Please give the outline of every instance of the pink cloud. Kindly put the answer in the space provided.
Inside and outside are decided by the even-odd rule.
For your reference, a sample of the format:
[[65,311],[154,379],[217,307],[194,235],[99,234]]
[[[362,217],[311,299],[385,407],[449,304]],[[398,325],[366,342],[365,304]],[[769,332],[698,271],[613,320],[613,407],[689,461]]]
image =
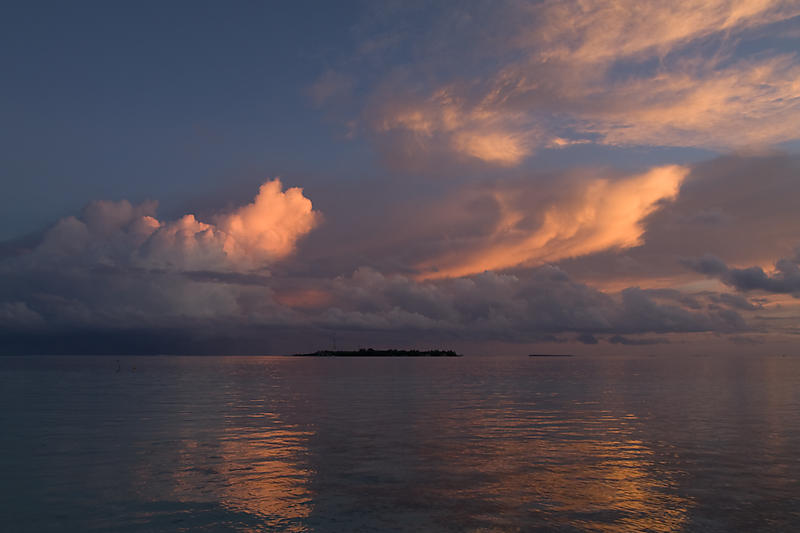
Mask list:
[[81,218],[72,217],[64,218],[48,231],[40,248],[40,252],[82,256],[86,261],[107,264],[182,270],[246,271],[263,268],[290,255],[294,251],[299,239],[310,232],[320,222],[320,214],[314,210],[311,201],[303,195],[302,189],[296,187],[283,190],[281,182],[277,179],[263,183],[252,203],[216,216],[209,222],[198,221],[192,213],[173,221],[162,222],[154,218],[155,204],[149,203],[134,207],[128,202],[95,202],[86,207]]
[[674,199],[689,169],[674,165],[654,168],[645,173],[617,181],[600,178],[583,182],[575,191],[545,208],[540,224],[534,229],[528,228],[526,222],[530,216],[527,206],[520,204],[514,191],[497,191],[494,197],[500,207],[500,215],[493,230],[486,238],[473,241],[469,247],[451,251],[418,264],[423,279],[464,276],[489,270],[500,270],[521,265],[532,266],[612,249],[630,248],[641,244],[644,231],[643,219],[658,209],[661,202]]

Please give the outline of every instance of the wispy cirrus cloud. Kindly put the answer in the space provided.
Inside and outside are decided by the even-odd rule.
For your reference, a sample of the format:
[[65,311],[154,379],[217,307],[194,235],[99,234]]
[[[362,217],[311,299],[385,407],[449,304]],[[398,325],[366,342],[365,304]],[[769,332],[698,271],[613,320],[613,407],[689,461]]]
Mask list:
[[404,144],[404,151],[422,153],[439,150],[449,151],[464,157],[502,166],[512,166],[519,163],[539,141],[539,132],[531,125],[524,113],[495,107],[489,96],[477,104],[470,104],[456,93],[458,87],[451,89],[443,88],[423,101],[410,100],[394,102],[382,101],[372,113],[370,126],[380,133],[402,135],[396,140]]
[[582,118],[584,130],[598,135],[598,142],[615,145],[692,146],[723,149],[750,145],[765,146],[797,138],[800,134],[796,126],[800,113],[800,63],[793,53],[757,60],[743,60],[722,68],[714,68],[709,63],[691,64],[655,74],[651,77],[629,80],[615,84],[607,93],[602,104],[586,111]]
[[771,27],[793,39],[785,24],[800,17],[800,7],[794,2],[778,0],[732,0],[663,2],[626,0],[612,3],[599,1],[474,3],[430,16],[422,29],[406,33],[394,31],[383,53],[394,58],[401,49],[414,61],[384,65],[382,74],[363,76],[361,92],[370,95],[359,120],[366,135],[380,138],[379,146],[386,152],[398,151],[404,155],[392,159],[419,165],[421,160],[447,153],[452,160],[515,167],[538,150],[581,144],[699,147],[714,149],[774,144],[800,137],[796,125],[800,119],[800,62],[792,47],[780,49],[765,40],[764,30]]
[[624,0],[616,2],[569,0],[565,1],[527,2],[514,3],[514,16],[523,16],[524,23],[534,25],[539,31],[514,35],[513,44],[523,49],[534,48],[542,50],[541,57],[575,63],[613,63],[621,59],[654,55],[663,56],[689,43],[714,35],[760,27],[800,15],[800,8],[792,0],[682,0],[667,2]]

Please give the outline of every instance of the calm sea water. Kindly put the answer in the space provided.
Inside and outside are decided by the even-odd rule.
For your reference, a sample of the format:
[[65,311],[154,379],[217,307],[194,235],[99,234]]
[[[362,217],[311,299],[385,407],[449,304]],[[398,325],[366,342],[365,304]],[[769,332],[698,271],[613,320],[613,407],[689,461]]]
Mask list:
[[554,358],[342,359],[226,357],[124,357],[104,357],[0,358],[0,530],[7,531],[642,531],[800,531],[800,359],[792,357]]

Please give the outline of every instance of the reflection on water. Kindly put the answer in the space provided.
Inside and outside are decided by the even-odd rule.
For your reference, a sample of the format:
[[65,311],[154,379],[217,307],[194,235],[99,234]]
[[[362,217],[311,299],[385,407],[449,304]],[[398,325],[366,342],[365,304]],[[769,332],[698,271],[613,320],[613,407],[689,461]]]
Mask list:
[[0,514],[8,531],[266,531],[497,531],[562,530],[566,531],[795,530],[800,526],[800,408],[800,361],[793,358],[685,358],[665,359],[563,359],[351,360],[264,358],[127,358],[116,375],[116,361],[102,358],[0,358],[0,399],[3,405],[0,438]]
[[490,495],[496,502],[479,517],[499,530],[509,530],[532,521],[599,531],[676,531],[684,524],[690,501],[676,493],[673,479],[657,471],[655,454],[641,441],[634,438],[636,420],[632,415],[616,418],[602,412],[588,413],[586,418],[559,419],[556,412],[541,412],[538,417],[507,420],[503,415],[481,420],[481,427],[494,427],[498,437],[482,443],[459,459],[456,467],[467,479],[481,473],[487,482],[462,488],[460,497],[477,501]]
[[232,428],[222,444],[222,458],[228,472],[220,496],[220,503],[227,508],[255,515],[262,519],[261,525],[268,525],[272,529],[278,528],[288,531],[303,531],[302,519],[309,517],[312,500],[308,487],[310,471],[296,462],[307,453],[304,443],[310,433],[287,429],[241,434],[241,428]]

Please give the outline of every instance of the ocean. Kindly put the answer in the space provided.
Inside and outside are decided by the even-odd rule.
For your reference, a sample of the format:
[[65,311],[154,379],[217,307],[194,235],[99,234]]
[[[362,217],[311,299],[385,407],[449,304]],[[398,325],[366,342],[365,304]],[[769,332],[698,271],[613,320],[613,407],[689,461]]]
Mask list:
[[541,358],[496,356],[452,358],[130,357],[0,357],[0,530],[9,532],[92,531],[415,531],[654,531],[800,531],[800,358],[783,356],[742,357],[677,355],[673,357],[597,357]]

